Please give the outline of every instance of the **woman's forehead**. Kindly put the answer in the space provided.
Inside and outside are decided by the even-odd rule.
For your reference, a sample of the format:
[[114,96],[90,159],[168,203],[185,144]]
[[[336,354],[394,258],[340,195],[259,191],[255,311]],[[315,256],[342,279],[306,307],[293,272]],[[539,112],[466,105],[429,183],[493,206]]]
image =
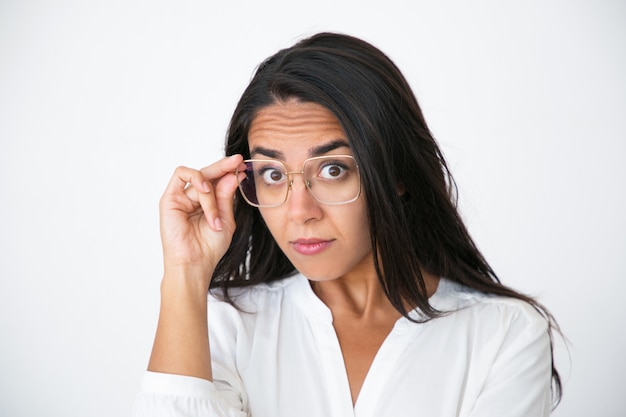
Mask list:
[[284,153],[297,150],[315,156],[326,153],[338,148],[349,148],[349,144],[342,126],[339,121],[330,110],[316,103],[305,103],[291,100],[287,102],[280,102],[260,109],[253,120],[248,133],[248,143],[251,154],[260,152],[269,157],[268,151],[276,153]]
[[277,133],[293,135],[306,134],[316,131],[322,132],[326,131],[335,132],[339,131],[343,134],[343,129],[339,121],[330,110],[316,103],[304,102],[300,102],[293,100],[286,102],[280,102],[261,108],[256,114],[252,121],[248,136],[254,138],[258,137],[271,136]]

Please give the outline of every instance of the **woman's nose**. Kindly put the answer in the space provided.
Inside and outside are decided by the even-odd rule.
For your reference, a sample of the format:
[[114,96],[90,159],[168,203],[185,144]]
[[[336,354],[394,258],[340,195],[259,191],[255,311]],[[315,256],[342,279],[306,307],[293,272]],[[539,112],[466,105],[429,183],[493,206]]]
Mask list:
[[292,221],[299,223],[305,223],[315,219],[320,219],[322,216],[322,212],[320,204],[314,198],[305,183],[307,179],[301,175],[296,176],[292,176],[289,186],[290,186],[287,204],[288,209],[287,218]]

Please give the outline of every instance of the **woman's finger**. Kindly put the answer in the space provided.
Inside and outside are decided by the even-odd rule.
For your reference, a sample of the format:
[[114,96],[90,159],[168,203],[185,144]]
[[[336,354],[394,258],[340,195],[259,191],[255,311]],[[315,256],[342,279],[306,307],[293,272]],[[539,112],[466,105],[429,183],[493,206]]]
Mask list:
[[[205,213],[208,222],[214,230],[219,231],[223,229],[226,224],[231,232],[235,227],[233,207],[233,203],[234,195],[237,191],[238,185],[238,180],[234,172],[229,172],[212,185],[213,190],[211,193],[201,194],[198,195],[200,205]],[[245,177],[245,173],[239,173],[239,177]]]
[[[181,166],[176,169],[167,187],[162,199],[164,206],[172,207],[169,203],[173,203],[178,209],[182,205],[185,211],[191,212],[200,206],[211,229],[215,231],[220,231],[224,228],[223,221],[233,222],[232,205],[232,199],[237,186],[237,180],[234,174],[235,170],[246,168],[242,163],[243,157],[239,154],[219,160],[213,164],[199,170]],[[219,195],[215,190],[219,189]]]
[[233,173],[236,169],[241,167],[243,158],[241,155],[237,154],[222,159],[208,166],[198,170],[182,166],[177,167],[168,185],[166,191],[178,193],[183,191],[191,185],[200,192],[209,193],[212,191],[211,183],[219,180],[226,175]]
[[176,168],[176,169],[166,189],[166,192],[175,193],[179,193],[184,192],[188,185],[193,185],[194,188],[200,191],[207,193],[212,191],[207,178],[199,171],[191,168],[180,166]]
[[[233,171],[230,175],[226,175],[214,184],[214,190],[213,194],[219,210],[219,220],[226,223],[234,225],[234,213],[233,209],[234,201],[234,196],[237,191],[239,182],[237,177]],[[245,173],[239,172],[239,180],[245,177]]]
[[236,154],[231,156],[224,158],[208,166],[201,169],[200,171],[204,177],[210,180],[216,180],[221,178],[228,174],[232,174],[237,168],[241,166],[243,158],[240,154]]
[[237,154],[223,159],[215,163],[200,170],[203,176],[214,179],[211,183],[212,194],[210,198],[200,195],[199,200],[208,222],[214,231],[221,231],[224,227],[224,221],[231,223],[230,227],[234,228],[233,203],[233,197],[237,187],[237,179],[234,174],[237,169],[245,169],[242,156]]

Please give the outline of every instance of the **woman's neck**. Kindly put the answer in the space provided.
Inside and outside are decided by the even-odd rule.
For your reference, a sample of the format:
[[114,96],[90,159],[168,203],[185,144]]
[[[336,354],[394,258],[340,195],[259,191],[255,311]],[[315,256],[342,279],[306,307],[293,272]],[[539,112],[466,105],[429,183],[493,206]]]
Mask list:
[[[382,316],[386,317],[395,316],[400,317],[400,313],[391,304],[375,272],[363,270],[359,273],[351,273],[337,279],[326,281],[311,281],[311,286],[314,292],[329,308],[333,313],[348,314],[356,318],[367,320]],[[432,296],[437,290],[439,282],[439,277],[421,270],[426,288],[428,297]],[[408,311],[416,306],[407,306]]]

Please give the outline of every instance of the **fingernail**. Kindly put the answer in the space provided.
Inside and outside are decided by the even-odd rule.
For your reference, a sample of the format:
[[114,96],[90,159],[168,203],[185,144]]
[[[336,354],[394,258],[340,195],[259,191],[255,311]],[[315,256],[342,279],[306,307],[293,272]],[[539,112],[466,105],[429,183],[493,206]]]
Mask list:
[[218,216],[214,221],[215,228],[219,231],[221,231],[223,229],[223,225],[221,220]]
[[203,182],[203,188],[206,193],[209,193],[211,190],[207,182]]

